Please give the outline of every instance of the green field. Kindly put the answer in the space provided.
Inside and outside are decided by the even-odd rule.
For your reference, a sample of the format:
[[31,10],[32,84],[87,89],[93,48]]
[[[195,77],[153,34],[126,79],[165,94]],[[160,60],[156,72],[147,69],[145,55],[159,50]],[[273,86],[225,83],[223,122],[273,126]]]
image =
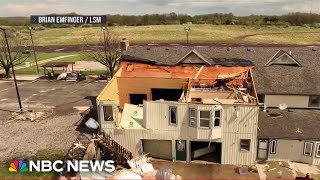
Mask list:
[[[191,43],[264,43],[287,44],[320,44],[320,28],[316,28],[304,26],[291,26],[287,27],[279,26],[252,26],[230,25],[195,25],[190,25],[192,30],[189,37]],[[180,43],[186,41],[186,34],[183,28],[187,25],[156,25],[152,26],[121,26],[109,27],[119,38],[127,38],[133,43]],[[100,27],[89,27],[85,28],[49,28],[42,30],[34,31],[34,40],[36,45],[68,45],[92,43],[98,43],[103,37],[103,33]],[[16,27],[18,35],[22,36],[25,40],[29,40],[29,31],[20,27]]]

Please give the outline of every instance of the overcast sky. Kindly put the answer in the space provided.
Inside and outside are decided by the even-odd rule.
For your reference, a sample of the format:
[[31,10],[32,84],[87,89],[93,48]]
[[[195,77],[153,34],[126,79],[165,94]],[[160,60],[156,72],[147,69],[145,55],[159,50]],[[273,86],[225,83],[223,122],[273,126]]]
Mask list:
[[219,13],[226,13],[231,12],[237,15],[261,14],[266,15],[278,15],[296,11],[320,13],[320,0],[0,0],[0,16],[18,16],[43,15],[53,13],[63,13],[74,12],[85,15],[116,14],[136,15],[156,13],[167,13],[171,12],[182,13],[192,15],[198,14]]

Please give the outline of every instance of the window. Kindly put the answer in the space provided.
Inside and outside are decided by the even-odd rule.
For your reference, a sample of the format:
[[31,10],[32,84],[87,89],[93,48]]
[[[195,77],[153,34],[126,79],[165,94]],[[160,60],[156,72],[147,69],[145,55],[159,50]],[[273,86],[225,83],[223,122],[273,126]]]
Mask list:
[[309,107],[320,107],[320,96],[309,96]]
[[171,106],[169,108],[169,118],[170,124],[177,124],[177,107]]
[[277,142],[276,140],[270,140],[270,151],[269,149],[270,153],[271,154],[276,154],[276,150]]
[[190,107],[189,112],[189,126],[194,127],[196,127],[197,114],[196,109],[191,109]]
[[304,147],[304,152],[303,152],[305,156],[310,156],[311,157],[312,156],[313,148],[313,143],[311,142],[305,142]]
[[320,143],[319,143],[315,146],[317,147],[316,152],[316,157],[320,158]]
[[191,102],[196,103],[201,103],[202,102],[202,98],[191,98]]
[[113,110],[112,106],[103,106],[104,117],[104,121],[113,121]]
[[251,140],[249,139],[240,139],[240,150],[243,151],[250,151],[250,146]]
[[217,110],[216,112],[215,110],[215,115],[214,118],[215,116],[214,121],[214,127],[220,127],[221,119],[221,110]]
[[265,101],[265,95],[261,94],[258,94],[258,99],[259,103],[264,103]]
[[210,111],[200,111],[200,127],[202,127],[209,128],[210,126],[210,113],[211,115]]

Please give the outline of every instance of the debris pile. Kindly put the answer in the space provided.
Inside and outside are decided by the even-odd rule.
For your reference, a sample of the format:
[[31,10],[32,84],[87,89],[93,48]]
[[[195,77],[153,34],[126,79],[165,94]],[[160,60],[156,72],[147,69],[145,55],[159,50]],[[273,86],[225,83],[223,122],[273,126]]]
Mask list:
[[175,179],[179,180],[183,178],[178,175],[174,175],[171,169],[165,169],[155,170],[152,164],[151,165],[152,158],[145,155],[139,157],[133,158],[132,153],[115,141],[109,136],[104,134],[98,134],[100,135],[95,135],[90,139],[85,136],[86,135],[79,136],[73,144],[65,157],[65,160],[98,160],[96,161],[105,160],[113,160],[116,170],[111,173],[90,171],[92,172],[69,173],[65,176],[73,177],[77,175],[82,179],[99,179],[103,178],[122,179],[157,179],[161,180],[168,179]]

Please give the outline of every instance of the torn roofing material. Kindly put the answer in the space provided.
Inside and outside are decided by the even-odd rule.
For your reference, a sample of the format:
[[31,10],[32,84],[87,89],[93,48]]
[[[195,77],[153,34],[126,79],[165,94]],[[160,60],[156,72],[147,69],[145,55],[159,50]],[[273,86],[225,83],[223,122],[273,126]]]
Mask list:
[[[192,47],[178,46],[130,46],[126,55],[147,59],[161,65],[175,65],[178,61],[192,50],[196,49],[210,64],[214,65],[218,64],[222,66],[229,66],[221,64],[222,59],[233,59],[232,64],[239,63],[239,64],[243,63],[241,59],[250,61],[255,65],[255,69],[253,72],[254,79],[258,94],[286,94],[309,95],[320,95],[320,50],[314,51],[314,47],[251,47],[249,52],[245,46],[233,47],[229,50],[228,47],[202,46],[196,46]],[[270,66],[265,66],[268,61],[279,52],[280,49],[287,53],[291,51],[291,56],[299,62],[303,67],[295,66],[278,65]]]
[[291,109],[289,110],[269,109],[269,112],[264,112],[260,109],[259,115],[258,128],[259,126],[258,135],[259,138],[275,138],[296,139],[303,139],[316,140],[320,140],[320,110],[310,109]]
[[225,76],[237,74],[240,77],[243,73],[247,73],[252,67],[229,67],[213,66],[205,67],[200,71],[201,67],[195,67],[173,66],[169,66],[151,65],[147,64],[123,62],[119,65],[122,67],[121,77],[145,77],[168,78],[173,78],[192,79],[197,76],[197,79],[217,79]]

